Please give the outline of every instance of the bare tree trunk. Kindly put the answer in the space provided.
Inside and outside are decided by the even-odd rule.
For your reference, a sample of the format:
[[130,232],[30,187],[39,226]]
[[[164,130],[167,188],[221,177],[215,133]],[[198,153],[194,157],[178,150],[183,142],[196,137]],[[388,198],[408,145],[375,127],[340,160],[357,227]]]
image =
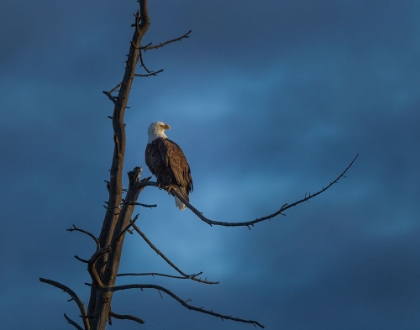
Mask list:
[[[122,176],[126,144],[126,138],[124,116],[132,84],[134,79],[136,66],[140,55],[141,40],[150,26],[150,21],[148,13],[148,0],[140,0],[140,9],[136,14],[134,33],[131,43],[123,79],[119,87],[119,92],[117,98],[110,97],[115,104],[112,119],[114,134],[114,150],[111,170],[110,172],[108,208],[105,217],[99,239],[100,246],[111,246],[111,252],[101,256],[97,263],[96,268],[105,287],[114,287],[119,266],[125,233],[121,235],[119,239],[115,239],[129,223],[135,206],[126,203],[136,201],[138,196],[137,187],[134,183],[138,180],[137,173],[132,173],[130,179],[130,185],[124,205],[120,208],[123,190],[122,183]],[[94,317],[90,321],[92,330],[100,330],[105,329],[112,299],[112,291],[104,292],[96,283],[92,283],[90,300],[87,314]]]

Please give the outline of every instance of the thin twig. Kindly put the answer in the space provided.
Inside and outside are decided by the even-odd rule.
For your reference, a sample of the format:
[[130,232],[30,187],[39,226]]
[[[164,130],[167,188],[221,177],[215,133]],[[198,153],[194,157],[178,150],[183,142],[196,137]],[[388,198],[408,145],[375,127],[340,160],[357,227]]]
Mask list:
[[121,85],[121,83],[120,83],[108,92],[111,94],[118,89]]
[[149,74],[135,74],[135,76],[140,77],[145,77],[156,76],[160,73],[164,71],[165,70],[161,69],[160,70],[148,73]]
[[70,296],[75,302],[79,308],[83,321],[85,329],[85,330],[89,330],[90,329],[90,325],[87,317],[86,310],[83,303],[76,293],[68,287],[56,281],[51,280],[43,278],[40,278],[40,281],[47,284],[54,286],[64,291],[70,295]]
[[[196,277],[197,275],[198,274],[189,275],[185,273],[181,270],[174,264],[158,249],[155,246],[138,227],[133,223],[132,222],[132,226],[138,233],[154,251],[160,256],[174,269],[179,273],[184,276],[189,278],[190,279],[201,283],[210,284],[217,284],[220,282],[213,282],[201,279]],[[202,273],[197,273],[200,274]]]
[[122,84],[123,83],[120,83],[117,85],[112,89],[108,92],[107,91],[103,91],[103,92],[115,105],[117,102],[118,98],[113,96],[112,97],[112,93],[116,91]]
[[114,240],[119,240],[119,238],[132,226],[132,222],[133,224],[138,218],[139,214],[137,214],[131,221],[119,234]]
[[81,232],[89,236],[94,240],[96,244],[96,248],[99,249],[100,249],[100,244],[98,239],[91,233],[87,231],[81,229],[77,227],[73,224],[73,228],[66,229],[68,230],[66,231],[73,232],[71,231],[76,231]]
[[129,203],[129,205],[134,205],[141,206],[147,208],[153,208],[157,207],[157,204],[146,204],[135,202],[131,202],[133,203]]
[[178,276],[160,273],[150,272],[152,273],[127,273],[117,274],[118,277],[129,276],[150,276],[154,277],[156,276],[172,278],[179,279],[191,279],[191,277],[196,277],[202,274],[202,272],[189,276]]
[[111,319],[111,316],[117,319],[124,319],[131,320],[140,324],[144,324],[145,322],[141,319],[137,317],[130,315],[125,314],[125,315],[118,314],[110,310],[109,315]]
[[201,308],[196,307],[189,304],[173,293],[169,290],[163,287],[158,285],[146,284],[132,284],[130,285],[124,285],[113,287],[105,288],[104,291],[114,291],[112,292],[120,291],[128,289],[154,289],[165,293],[177,301],[182,305],[188,309],[214,316],[222,319],[233,320],[233,321],[247,323],[264,328],[258,321],[252,320],[247,320],[226,315],[221,314]]
[[103,95],[104,93],[115,105],[117,102],[117,98],[112,96],[113,95],[109,92],[105,91],[103,91]]
[[68,323],[72,325],[77,329],[79,330],[83,330],[83,328],[76,323],[76,322],[71,319],[64,313],[64,316]]
[[154,46],[148,45],[141,48],[143,51],[147,51],[148,50],[160,48],[166,45],[177,41],[181,41],[182,39],[189,38],[189,34],[193,31],[191,30],[188,31],[188,32],[181,36],[177,38],[173,39],[167,41]]
[[89,264],[89,261],[85,259],[83,259],[79,257],[76,255],[73,257],[80,261],[87,264],[88,262]]

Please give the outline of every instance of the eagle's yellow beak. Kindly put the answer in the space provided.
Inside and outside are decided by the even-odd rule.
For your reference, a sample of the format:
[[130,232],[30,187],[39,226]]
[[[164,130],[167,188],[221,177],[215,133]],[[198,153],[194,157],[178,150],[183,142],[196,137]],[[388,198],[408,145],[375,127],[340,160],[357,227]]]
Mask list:
[[170,126],[168,124],[164,124],[163,128],[166,129],[170,129]]

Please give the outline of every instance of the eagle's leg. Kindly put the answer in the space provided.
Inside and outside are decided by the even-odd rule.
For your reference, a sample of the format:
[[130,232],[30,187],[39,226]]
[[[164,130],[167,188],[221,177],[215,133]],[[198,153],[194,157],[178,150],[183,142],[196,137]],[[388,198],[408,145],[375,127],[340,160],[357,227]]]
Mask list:
[[177,188],[177,185],[173,184],[168,184],[170,185],[167,185],[163,188],[168,191],[168,195],[169,193],[170,195],[172,190],[177,190],[178,186]]

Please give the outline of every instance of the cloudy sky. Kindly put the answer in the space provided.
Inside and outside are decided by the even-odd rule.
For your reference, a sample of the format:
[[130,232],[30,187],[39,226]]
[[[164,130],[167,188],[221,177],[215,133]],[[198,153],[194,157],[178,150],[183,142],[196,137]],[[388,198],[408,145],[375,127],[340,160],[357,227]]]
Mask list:
[[[138,201],[158,205],[157,209],[138,209],[138,224],[157,247],[188,274],[203,271],[207,279],[221,282],[213,286],[173,279],[121,278],[118,283],[155,283],[165,286],[194,305],[238,317],[257,320],[269,329],[299,330],[374,329],[418,330],[420,323],[420,184],[419,179],[420,67],[420,2],[416,0],[292,0],[238,1],[150,0],[151,27],[143,43],[158,43],[193,30],[191,38],[143,55],[150,70],[165,69],[158,77],[138,78],[133,86],[126,117],[128,138],[125,171],[144,164],[147,125],[156,120],[167,122],[173,128],[166,134],[181,145],[191,165],[195,188],[190,201],[211,220],[243,221],[266,215],[330,183],[359,152],[359,158],[343,180],[322,195],[250,230],[243,228],[209,227],[188,210],[181,212],[175,208],[173,198],[155,188],[146,188]],[[79,311],[66,293],[38,281],[39,277],[51,278],[72,287],[87,304],[89,276],[85,266],[72,257],[76,254],[88,259],[95,249],[88,237],[65,231],[73,224],[99,235],[107,192],[104,182],[108,177],[113,147],[111,123],[112,104],[102,93],[118,84],[123,74],[124,62],[132,35],[131,23],[138,4],[134,0],[72,1],[2,1],[0,5],[0,78],[3,114],[0,126],[3,217],[0,244],[2,270],[1,321],[5,329],[71,329],[63,317],[63,312],[78,320]],[[142,326],[126,321],[114,320],[114,329],[253,329],[252,325],[240,324],[189,311],[167,296],[160,297],[157,291],[116,293],[112,306],[115,313],[133,313],[147,322]],[[120,272],[174,272],[136,235],[127,235]]]

